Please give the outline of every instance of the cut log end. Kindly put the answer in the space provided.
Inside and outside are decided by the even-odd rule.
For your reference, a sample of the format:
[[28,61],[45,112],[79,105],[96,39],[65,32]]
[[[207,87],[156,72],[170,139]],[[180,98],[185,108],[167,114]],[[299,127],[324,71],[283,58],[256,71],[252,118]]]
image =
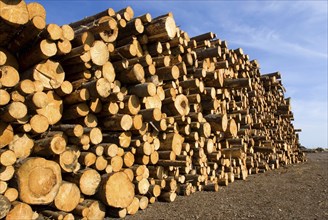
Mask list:
[[133,200],[134,196],[134,187],[132,183],[128,177],[124,172],[118,172],[111,175],[107,175],[103,177],[103,181],[101,189],[98,193],[101,193],[102,201],[111,206],[117,208],[125,208],[129,206]]

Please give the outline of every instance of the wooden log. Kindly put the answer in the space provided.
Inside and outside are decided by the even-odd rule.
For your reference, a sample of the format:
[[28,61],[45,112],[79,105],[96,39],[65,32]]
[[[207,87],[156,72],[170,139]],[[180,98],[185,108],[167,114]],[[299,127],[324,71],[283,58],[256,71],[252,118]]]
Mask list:
[[136,193],[141,195],[145,195],[148,192],[150,185],[149,181],[145,178],[142,178],[140,181],[136,181],[134,182],[135,186]]
[[156,93],[156,86],[152,83],[142,83],[144,84],[140,84],[133,86],[130,87],[129,90],[130,93],[133,94],[138,95],[136,96],[141,97],[154,96]]
[[156,108],[151,108],[153,109],[148,109],[140,110],[139,113],[143,117],[143,121],[147,122],[152,121],[160,121],[161,119],[161,113],[160,109]]
[[73,172],[77,172],[80,168],[80,164],[78,163],[78,159],[80,155],[80,152],[76,146],[69,146],[64,152],[60,154],[57,160],[62,170],[63,171],[69,173]]
[[86,218],[87,219],[104,219],[106,214],[106,206],[101,202],[97,200],[89,199],[84,199],[83,201],[79,203],[75,209],[74,208],[73,213]]
[[153,19],[152,22],[147,25],[145,31],[148,36],[149,41],[165,41],[173,39],[176,35],[176,25],[174,20],[173,17],[169,16],[163,16],[165,17],[157,18]]
[[136,35],[135,36],[143,33],[144,29],[144,26],[141,20],[142,19],[137,18],[128,22],[127,23],[125,29],[124,27],[124,32],[119,32],[118,38],[121,39],[132,35]]
[[43,158],[34,157],[36,158],[29,158],[18,168],[17,173],[17,180],[19,195],[20,200],[29,204],[48,204],[52,202],[55,198],[60,186],[62,180],[60,168],[58,164],[52,161],[47,160]]
[[60,64],[60,63],[49,60],[45,60],[34,66],[34,67],[27,71],[22,74],[22,78],[27,79],[31,79],[36,80],[41,82],[44,87],[45,88],[50,89],[54,89],[59,88],[64,81],[65,75],[65,73]]
[[248,78],[240,78],[238,79],[224,79],[224,87],[235,88],[251,88],[251,80]]
[[8,200],[8,198],[2,195],[0,195],[0,217],[1,219],[5,217],[6,217],[11,208],[11,201]]
[[120,131],[126,131],[131,129],[133,121],[131,116],[126,114],[123,115],[114,115],[110,117],[106,117],[103,121],[103,126],[111,130]]
[[44,216],[55,219],[60,220],[58,219],[69,220],[74,220],[74,215],[71,213],[69,213],[61,211],[44,210],[41,211],[41,212],[43,216]]
[[29,43],[33,42],[38,35],[46,26],[45,18],[44,18],[40,16],[34,16],[25,26],[23,30],[10,42],[7,48],[11,51],[11,52],[16,53],[26,47]]
[[136,84],[141,82],[141,83],[145,81],[144,76],[145,73],[143,68],[142,65],[138,64],[136,64],[130,67],[126,70],[118,74],[117,75],[118,79],[123,83],[132,84]]
[[63,39],[65,39],[69,41],[72,41],[74,38],[75,37],[73,28],[70,26],[66,24],[64,25],[61,26],[61,27],[63,35]]
[[97,34],[101,32],[106,31],[113,30],[117,28],[117,23],[114,19],[109,16],[105,16],[96,20],[84,25],[77,28],[73,27],[76,37],[82,34],[87,31],[93,33],[93,34]]
[[173,151],[176,155],[180,155],[181,154],[182,144],[184,140],[184,139],[180,134],[176,133],[168,133],[166,139],[161,142],[160,146],[159,151],[168,150]]
[[64,113],[63,118],[65,120],[70,120],[75,119],[79,117],[82,117],[88,115],[89,111],[89,108],[86,103],[78,103],[80,104],[73,105],[68,108]]
[[130,205],[126,208],[127,212],[127,214],[131,215],[136,214],[139,209],[139,199],[136,197],[134,197],[134,198]]
[[14,175],[15,170],[13,166],[9,165],[10,166],[2,166],[0,169],[0,181],[8,181],[12,179]]
[[33,210],[32,209],[28,204],[21,202],[14,202],[12,206],[12,209],[7,213],[6,218],[6,219],[10,220],[19,219],[35,219]]
[[190,110],[188,98],[185,95],[181,94],[177,96],[172,101],[168,99],[168,103],[163,106],[162,109],[163,112],[168,114],[169,115],[179,115],[184,116],[188,114]]
[[53,91],[48,91],[47,94],[49,103],[48,104],[45,108],[39,109],[36,110],[37,113],[46,117],[47,117],[49,124],[51,125],[55,124],[61,119],[62,115],[63,108],[62,101],[58,95]]
[[57,51],[56,55],[63,55],[67,54],[72,50],[72,46],[69,40],[65,39],[61,40],[56,42],[57,49]]
[[43,156],[55,154],[59,154],[63,153],[66,147],[67,143],[64,137],[63,138],[61,134],[59,134],[52,137],[48,137],[41,139],[35,140],[34,142],[33,153],[37,155],[43,155]]
[[5,194],[5,190],[6,191],[8,187],[8,183],[5,181],[0,180],[0,194],[2,195],[4,192]]
[[156,73],[161,80],[166,81],[178,79],[180,75],[180,71],[178,67],[176,65],[172,65],[174,66],[162,67],[156,69]]
[[95,41],[92,46],[90,50],[91,59],[94,64],[100,66],[104,65],[108,60],[109,58],[109,53],[107,47],[107,46],[104,42],[100,41]]
[[107,132],[103,134],[103,141],[106,143],[114,143],[124,148],[130,147],[129,146],[131,142],[131,138],[132,134],[129,132],[115,133],[111,133]]
[[11,125],[3,122],[1,120],[0,125],[0,149],[5,147],[9,144],[11,143],[14,138],[14,133],[13,129]]
[[5,65],[4,66],[0,66],[0,83],[2,86],[3,87],[8,87],[8,88],[16,86],[19,83],[20,77],[17,70],[14,67]]
[[42,40],[30,50],[20,55],[19,60],[20,69],[25,70],[34,65],[40,62],[53,56],[57,53],[57,48],[55,43],[45,39],[43,40]]
[[222,132],[226,131],[228,125],[228,121],[227,116],[226,114],[221,115],[219,114],[209,114],[204,117],[210,125],[211,125],[213,130],[217,131],[221,131]]
[[79,187],[79,188],[84,195],[91,196],[95,194],[96,193],[101,180],[101,176],[100,175],[96,170],[89,168],[86,169],[78,172],[67,178],[68,181],[76,183]]
[[94,164],[95,164],[97,157],[94,153],[90,152],[81,152],[81,153],[78,159],[79,163],[82,163],[80,164],[87,166],[85,167],[89,167]]
[[4,0],[0,2],[1,13],[0,18],[0,28],[1,32],[0,37],[0,46],[6,45],[10,40],[16,32],[18,30],[14,30],[17,28],[21,25],[23,25],[27,23],[29,19],[29,16],[27,8],[25,1],[13,1]]
[[54,199],[54,206],[59,210],[67,212],[70,212],[75,209],[78,204],[80,200],[80,191],[78,187],[73,183],[63,181],[60,186],[58,190],[58,192],[55,198]]
[[6,90],[2,89],[0,89],[0,106],[2,106],[7,105],[10,101],[10,95]]
[[11,122],[24,118],[27,114],[27,108],[25,104],[20,102],[12,102],[4,108],[2,109],[0,118],[5,122]]
[[0,153],[0,164],[4,166],[9,166],[13,165],[16,161],[16,156],[14,152],[10,150],[1,150]]
[[102,180],[99,191],[98,190],[98,195],[104,203],[113,207],[118,208],[124,208],[130,205],[133,200],[134,196],[134,187],[132,183],[128,177],[124,172],[118,172],[116,173],[110,174],[106,174],[102,176]]
[[164,193],[160,193],[162,194],[158,197],[160,201],[167,202],[174,202],[177,196],[178,195],[174,192],[162,192]]
[[129,95],[131,96],[125,96],[123,100],[124,107],[122,104],[122,108],[118,111],[121,113],[125,114],[136,115],[138,114],[141,107],[140,102],[138,97],[134,95]]
[[115,16],[115,11],[111,8],[109,8],[105,10],[94,15],[90,16],[88,16],[78,21],[70,23],[69,25],[73,28],[75,28],[79,26],[87,24],[93,21],[105,16],[109,16],[111,17]]

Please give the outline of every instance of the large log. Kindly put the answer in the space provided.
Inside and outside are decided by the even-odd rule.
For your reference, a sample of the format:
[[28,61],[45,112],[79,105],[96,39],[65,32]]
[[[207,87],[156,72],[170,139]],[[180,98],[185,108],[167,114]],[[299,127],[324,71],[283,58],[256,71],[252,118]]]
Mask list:
[[129,206],[133,200],[134,196],[134,187],[132,183],[126,174],[122,172],[118,172],[113,174],[109,174],[102,176],[102,180],[99,191],[98,192],[99,196],[104,203],[113,207],[118,208],[125,208]]
[[19,192],[19,196],[20,200],[26,203],[31,204],[49,204],[54,200],[59,188],[62,181],[61,173],[60,168],[58,164],[52,161],[46,160],[42,158],[35,157],[26,159],[17,171],[17,181]]

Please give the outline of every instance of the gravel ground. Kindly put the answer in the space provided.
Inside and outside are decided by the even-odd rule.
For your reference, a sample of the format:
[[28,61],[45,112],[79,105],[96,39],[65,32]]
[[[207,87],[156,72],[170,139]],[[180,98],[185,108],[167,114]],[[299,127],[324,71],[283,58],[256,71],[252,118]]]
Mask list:
[[219,192],[198,192],[188,197],[178,197],[174,203],[168,203],[156,202],[143,211],[139,211],[136,215],[125,217],[130,220],[137,219],[149,220],[154,219],[226,219],[307,219],[315,219],[319,220],[328,219],[328,152],[320,153],[308,154],[308,160],[306,163],[291,165],[261,174],[249,176],[246,181],[242,181],[238,180],[226,187],[221,187]]

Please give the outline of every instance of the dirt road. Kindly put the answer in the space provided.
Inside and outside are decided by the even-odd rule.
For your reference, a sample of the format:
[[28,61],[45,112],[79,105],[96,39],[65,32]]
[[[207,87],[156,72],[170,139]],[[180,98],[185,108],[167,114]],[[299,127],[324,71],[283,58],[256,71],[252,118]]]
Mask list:
[[236,181],[227,187],[221,187],[219,192],[198,192],[188,197],[178,197],[176,201],[172,203],[165,203],[157,202],[143,211],[139,211],[136,215],[127,217],[126,219],[150,219],[216,219],[308,219],[314,219],[321,220],[328,219],[328,152],[320,153],[308,154],[308,162],[301,164],[290,165],[277,170],[269,171],[263,174],[253,175],[249,176],[246,181]]

